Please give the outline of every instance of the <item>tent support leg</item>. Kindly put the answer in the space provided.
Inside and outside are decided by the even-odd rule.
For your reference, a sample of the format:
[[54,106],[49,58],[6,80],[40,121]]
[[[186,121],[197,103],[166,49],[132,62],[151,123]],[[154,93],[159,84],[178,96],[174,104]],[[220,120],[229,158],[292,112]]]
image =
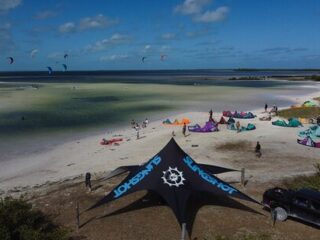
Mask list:
[[245,186],[245,168],[242,168],[241,171],[241,185],[244,186]]
[[181,240],[186,240],[186,232],[187,234],[186,227],[186,223],[182,223],[181,238]]
[[80,224],[80,218],[79,207],[79,203],[77,200],[76,205],[76,218],[77,232],[79,230]]

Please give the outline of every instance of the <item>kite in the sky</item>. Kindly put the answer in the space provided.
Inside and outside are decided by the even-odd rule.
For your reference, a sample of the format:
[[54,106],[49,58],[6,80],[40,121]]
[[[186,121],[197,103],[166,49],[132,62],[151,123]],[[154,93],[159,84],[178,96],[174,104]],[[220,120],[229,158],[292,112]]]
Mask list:
[[164,61],[167,57],[167,55],[161,55],[160,58],[161,61]]
[[67,65],[66,64],[62,64],[62,65],[64,69],[64,71],[67,71]]
[[31,58],[34,58],[38,52],[40,50],[36,49],[33,49],[30,53]]
[[143,63],[144,63],[144,62],[147,57],[142,57],[142,59],[141,59]]
[[48,72],[50,75],[53,73],[53,69],[49,66],[47,66]]
[[13,64],[14,60],[12,57],[7,57],[8,61],[9,59],[9,64]]

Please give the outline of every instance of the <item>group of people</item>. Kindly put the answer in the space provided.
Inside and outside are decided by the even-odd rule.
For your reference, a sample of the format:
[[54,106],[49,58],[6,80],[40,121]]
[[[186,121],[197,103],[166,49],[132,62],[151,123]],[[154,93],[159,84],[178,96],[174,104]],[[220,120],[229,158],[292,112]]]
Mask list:
[[[269,113],[275,113],[276,117],[278,114],[278,106],[274,104],[272,108]],[[268,112],[268,105],[269,104],[265,103],[265,112]]]
[[[133,118],[131,122],[131,127],[135,129],[136,131],[136,135],[138,140],[140,137],[140,127],[139,123],[135,122],[135,121]],[[148,118],[145,118],[145,119],[142,123],[141,127],[144,128],[146,128],[147,127],[149,122]]]

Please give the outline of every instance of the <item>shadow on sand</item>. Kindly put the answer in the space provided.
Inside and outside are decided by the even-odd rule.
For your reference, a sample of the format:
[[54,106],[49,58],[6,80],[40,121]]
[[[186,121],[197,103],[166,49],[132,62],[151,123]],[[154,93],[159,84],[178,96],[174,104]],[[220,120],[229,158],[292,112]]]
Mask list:
[[[187,210],[187,231],[191,237],[193,224],[197,213],[201,207],[208,205],[213,205],[231,208],[240,210],[260,215],[264,215],[230,198],[225,197],[221,197],[211,194],[203,192],[196,192],[191,195],[188,201]],[[119,209],[115,211],[99,217],[95,217],[91,218],[82,224],[80,228],[86,225],[92,221],[96,219],[101,219],[112,216],[151,207],[160,206],[166,205],[165,201],[156,193],[149,190],[146,195],[123,208]]]

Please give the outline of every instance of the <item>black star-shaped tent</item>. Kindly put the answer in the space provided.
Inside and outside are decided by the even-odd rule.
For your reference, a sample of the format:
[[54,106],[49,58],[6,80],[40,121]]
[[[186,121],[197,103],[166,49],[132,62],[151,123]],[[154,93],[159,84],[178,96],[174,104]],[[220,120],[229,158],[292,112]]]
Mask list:
[[105,178],[108,179],[129,171],[128,176],[106,196],[99,201],[89,209],[95,208],[101,205],[120,198],[131,193],[142,190],[148,190],[159,194],[173,211],[180,225],[187,222],[188,215],[186,211],[189,198],[192,194],[197,193],[201,194],[205,192],[222,197],[233,197],[259,204],[257,201],[251,198],[232,186],[221,180],[213,174],[228,172],[236,170],[210,165],[196,163],[191,157],[186,154],[172,138],[166,146],[157,154],[147,162],[141,165],[124,166],[118,168],[112,172]]

